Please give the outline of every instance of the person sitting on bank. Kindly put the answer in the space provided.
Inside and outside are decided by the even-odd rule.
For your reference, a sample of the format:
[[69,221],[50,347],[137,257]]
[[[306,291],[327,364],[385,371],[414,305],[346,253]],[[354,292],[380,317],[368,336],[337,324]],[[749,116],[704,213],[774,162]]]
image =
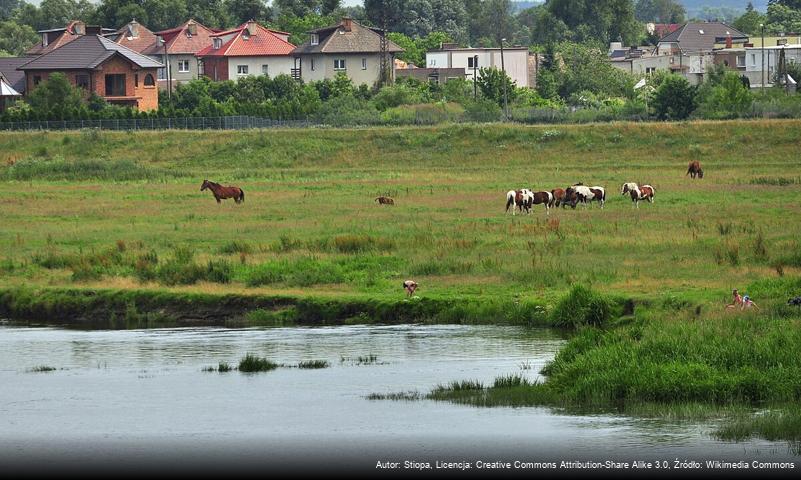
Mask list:
[[735,288],[732,293],[733,297],[733,300],[731,304],[727,304],[725,308],[735,308],[739,306],[742,307],[743,303],[743,299],[739,294],[737,289]]

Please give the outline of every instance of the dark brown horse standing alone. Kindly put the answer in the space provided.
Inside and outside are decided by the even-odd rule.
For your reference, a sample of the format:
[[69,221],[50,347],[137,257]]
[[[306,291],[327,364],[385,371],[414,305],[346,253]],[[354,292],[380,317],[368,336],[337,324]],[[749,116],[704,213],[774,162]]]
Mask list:
[[696,161],[692,161],[688,164],[688,168],[686,175],[690,175],[692,179],[699,178],[703,178],[704,174],[699,161],[695,160]]
[[244,192],[240,188],[233,186],[224,187],[217,183],[206,180],[205,179],[200,190],[203,191],[207,188],[211,190],[218,204],[221,203],[221,199],[234,198],[236,204],[238,204],[244,201]]

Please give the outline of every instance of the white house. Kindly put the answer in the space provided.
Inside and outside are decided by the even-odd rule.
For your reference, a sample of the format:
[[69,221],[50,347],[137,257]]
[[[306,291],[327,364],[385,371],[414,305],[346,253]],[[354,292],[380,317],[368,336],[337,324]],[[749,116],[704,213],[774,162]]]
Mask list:
[[472,78],[476,68],[476,75],[480,77],[480,69],[487,67],[502,70],[502,65],[506,73],[518,87],[534,87],[536,83],[537,56],[530,53],[527,47],[511,47],[503,49],[503,63],[500,48],[461,48],[453,44],[442,44],[441,49],[432,51],[426,53],[426,68],[432,69],[439,68],[464,68],[465,78]]

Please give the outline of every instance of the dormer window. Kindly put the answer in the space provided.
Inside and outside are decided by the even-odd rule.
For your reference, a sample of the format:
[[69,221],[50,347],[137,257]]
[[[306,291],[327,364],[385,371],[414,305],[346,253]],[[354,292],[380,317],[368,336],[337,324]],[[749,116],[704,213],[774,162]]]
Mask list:
[[249,40],[250,36],[250,35],[247,30],[244,30],[242,33],[242,39],[246,41]]
[[221,48],[222,44],[222,40],[219,38],[214,38],[213,43],[214,49],[218,49]]
[[314,33],[310,35],[310,44],[313,45],[318,45],[319,43],[319,35],[315,33]]

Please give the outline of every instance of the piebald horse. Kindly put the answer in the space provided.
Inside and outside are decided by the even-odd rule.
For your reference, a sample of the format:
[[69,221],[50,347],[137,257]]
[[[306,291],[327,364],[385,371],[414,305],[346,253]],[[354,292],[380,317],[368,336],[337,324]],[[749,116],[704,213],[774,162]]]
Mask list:
[[546,215],[549,215],[550,208],[554,201],[553,199],[554,197],[551,192],[543,191],[537,192],[531,192],[529,209],[531,205],[537,205],[541,204],[545,206],[546,211]]
[[244,201],[244,192],[240,188],[233,186],[224,187],[217,183],[206,180],[205,179],[199,191],[203,191],[207,188],[211,190],[218,204],[221,203],[221,199],[234,198],[236,204],[238,204]]
[[591,204],[592,201],[598,201],[601,209],[603,209],[605,202],[605,188],[598,186],[589,187],[581,184],[569,187],[566,191],[566,197],[570,199],[572,208],[575,208],[575,205],[579,202],[586,204]]
[[511,206],[513,217],[516,213],[516,210],[526,211],[526,213],[530,213],[532,202],[532,198],[533,193],[529,190],[524,188],[520,190],[511,190],[507,192],[506,197],[507,198],[506,205],[506,212],[508,212]]
[[633,203],[635,204],[636,208],[639,208],[639,200],[646,200],[650,203],[653,203],[655,191],[651,185],[644,185],[640,186],[633,182],[623,183],[621,191],[621,195],[625,195],[628,193],[631,197]]

